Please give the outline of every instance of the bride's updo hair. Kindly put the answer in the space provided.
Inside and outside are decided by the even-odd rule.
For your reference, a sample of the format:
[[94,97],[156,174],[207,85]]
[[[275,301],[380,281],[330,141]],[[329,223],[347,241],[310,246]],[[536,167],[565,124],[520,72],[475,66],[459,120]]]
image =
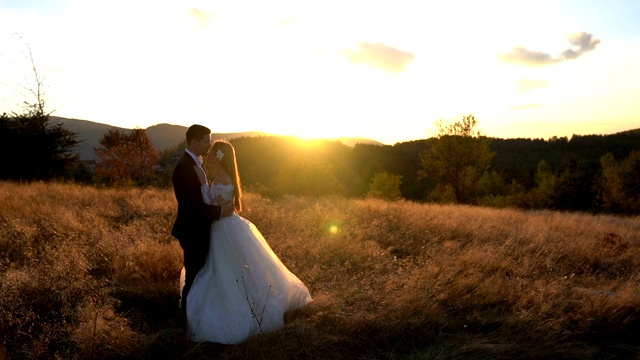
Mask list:
[[228,142],[221,140],[216,140],[213,144],[209,154],[220,157],[218,151],[220,151],[222,155],[220,162],[222,168],[231,178],[234,188],[234,207],[237,213],[242,210],[241,199],[241,194],[242,194],[239,174],[238,171],[235,150],[233,146]]

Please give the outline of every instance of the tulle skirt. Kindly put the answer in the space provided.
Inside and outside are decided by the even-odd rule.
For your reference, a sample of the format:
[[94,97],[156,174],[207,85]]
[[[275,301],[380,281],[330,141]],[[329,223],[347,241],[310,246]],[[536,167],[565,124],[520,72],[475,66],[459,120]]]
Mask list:
[[312,300],[307,288],[295,275],[291,273],[275,254],[255,226],[249,221],[236,214],[213,223],[211,234],[211,243],[206,263],[197,275],[188,294],[187,309],[188,331],[193,341],[232,344],[242,343],[250,336],[275,330],[284,326],[284,315],[287,311],[307,306]]

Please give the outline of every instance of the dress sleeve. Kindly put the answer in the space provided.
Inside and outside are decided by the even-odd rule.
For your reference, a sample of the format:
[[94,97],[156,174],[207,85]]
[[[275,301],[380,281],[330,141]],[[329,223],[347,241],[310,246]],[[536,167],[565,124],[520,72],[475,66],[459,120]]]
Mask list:
[[215,183],[211,185],[209,194],[211,202],[211,204],[222,206],[229,205],[233,205],[233,185],[226,185],[219,183]]
[[208,205],[212,205],[212,202],[210,196],[210,189],[209,185],[203,184],[205,185],[201,185],[201,192],[202,198],[204,203]]

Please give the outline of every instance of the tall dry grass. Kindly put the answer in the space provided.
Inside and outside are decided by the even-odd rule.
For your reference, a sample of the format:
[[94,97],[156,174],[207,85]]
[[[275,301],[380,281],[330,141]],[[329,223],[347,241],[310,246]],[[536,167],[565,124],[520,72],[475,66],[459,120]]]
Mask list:
[[285,329],[255,337],[241,345],[195,344],[187,340],[177,307],[181,250],[170,234],[176,206],[171,190],[103,189],[73,185],[0,183],[0,358],[139,359],[234,359],[309,358],[330,359],[377,358],[400,359],[535,359],[546,358],[589,359],[640,358],[640,219],[543,211],[536,212],[367,200],[288,198],[271,200],[248,194],[243,215],[255,223],[280,258],[310,289],[315,301],[305,309],[289,314]]

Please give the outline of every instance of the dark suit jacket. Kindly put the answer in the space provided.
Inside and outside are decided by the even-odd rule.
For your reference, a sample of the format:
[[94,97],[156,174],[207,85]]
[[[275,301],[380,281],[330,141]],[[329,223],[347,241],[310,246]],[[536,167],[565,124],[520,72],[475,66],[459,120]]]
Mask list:
[[179,240],[181,247],[186,251],[204,251],[205,258],[208,250],[211,225],[213,220],[219,220],[221,215],[221,207],[212,205],[208,205],[203,201],[201,191],[201,184],[198,176],[196,167],[200,167],[186,151],[177,162],[174,169],[172,180],[174,191],[178,204],[177,218],[172,229],[172,235]]

